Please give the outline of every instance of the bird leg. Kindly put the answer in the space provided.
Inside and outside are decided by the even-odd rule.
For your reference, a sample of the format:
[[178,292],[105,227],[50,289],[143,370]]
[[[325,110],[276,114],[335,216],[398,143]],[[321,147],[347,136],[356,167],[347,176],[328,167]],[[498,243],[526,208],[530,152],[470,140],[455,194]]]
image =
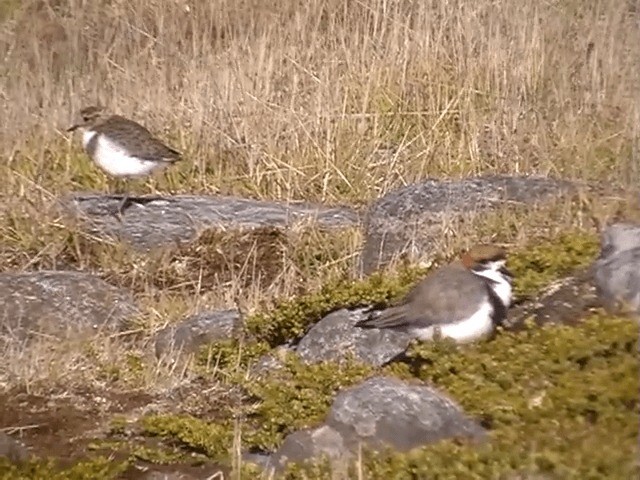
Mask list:
[[122,192],[120,201],[117,208],[111,212],[114,217],[119,221],[122,221],[122,217],[125,211],[128,207],[132,205],[133,201],[129,195],[126,191],[122,186],[121,182],[117,179],[116,193]]
[[128,193],[124,193],[118,207],[117,214],[120,216],[122,216],[127,208],[132,205],[133,202]]

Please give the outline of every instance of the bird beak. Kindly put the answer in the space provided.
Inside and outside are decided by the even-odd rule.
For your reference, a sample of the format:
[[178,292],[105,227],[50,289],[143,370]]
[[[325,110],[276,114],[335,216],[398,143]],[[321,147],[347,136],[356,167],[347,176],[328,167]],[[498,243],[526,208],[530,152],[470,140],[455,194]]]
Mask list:
[[77,130],[76,129],[80,127],[80,125],[78,124],[76,124],[72,126],[65,131],[70,132]]
[[505,276],[510,279],[513,279],[514,277],[514,276],[510,270],[509,270],[504,266],[500,268],[499,271],[501,273]]

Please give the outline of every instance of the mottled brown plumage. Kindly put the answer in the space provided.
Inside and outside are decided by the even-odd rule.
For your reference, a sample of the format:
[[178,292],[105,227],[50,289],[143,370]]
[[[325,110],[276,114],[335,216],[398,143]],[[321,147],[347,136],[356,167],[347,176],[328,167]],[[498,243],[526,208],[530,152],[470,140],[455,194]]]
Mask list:
[[[91,130],[100,135],[107,135],[110,140],[119,145],[131,156],[150,161],[159,161],[173,163],[181,158],[180,152],[166,145],[158,139],[146,128],[138,123],[118,115],[108,115],[105,109],[101,107],[92,106],[81,109],[80,113],[81,121],[70,127],[67,131],[73,131],[79,128]],[[87,146],[87,153],[93,157],[96,141]],[[94,139],[98,139],[98,135]]]
[[[112,176],[122,178],[131,178],[144,177],[177,161],[181,158],[180,153],[153,136],[147,128],[133,121],[118,115],[109,115],[103,107],[92,106],[84,108],[80,111],[80,120],[67,131],[81,130],[83,146],[87,153],[99,167]],[[118,217],[123,213],[129,203],[129,196],[125,194],[122,199],[116,213]]]

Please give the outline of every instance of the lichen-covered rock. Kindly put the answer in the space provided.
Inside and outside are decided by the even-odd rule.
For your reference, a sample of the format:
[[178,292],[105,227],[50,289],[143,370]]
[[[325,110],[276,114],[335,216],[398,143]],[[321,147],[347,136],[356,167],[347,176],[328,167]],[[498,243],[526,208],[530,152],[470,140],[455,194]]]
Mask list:
[[392,377],[373,377],[356,386],[348,388],[338,393],[331,407],[326,423],[340,434],[349,448],[354,449],[361,443],[370,448],[378,448],[391,447],[400,451],[405,451],[452,437],[461,437],[480,440],[484,435],[484,429],[478,424],[467,416],[455,402],[433,388],[423,384],[411,385]]
[[98,237],[118,238],[141,250],[186,243],[195,239],[200,231],[210,229],[241,230],[265,227],[285,228],[298,221],[303,221],[329,228],[349,227],[359,223],[359,215],[348,207],[329,207],[317,204],[273,202],[232,197],[210,196],[140,197],[131,197],[132,203],[123,214],[121,222],[113,216],[122,197],[93,194],[69,196],[61,200],[63,209],[82,220],[85,229]]
[[94,332],[103,329],[120,328],[137,310],[130,292],[111,285],[96,276],[82,272],[60,271],[41,271],[21,273],[0,273],[0,330],[4,338],[21,340],[32,334],[42,333],[59,337],[78,334],[82,332]]
[[411,340],[410,336],[404,333],[385,329],[364,329],[355,327],[356,323],[365,318],[366,312],[361,309],[350,311],[345,309],[341,309],[326,316],[310,329],[297,346],[296,351],[303,361],[309,363],[315,363],[325,361],[335,361],[344,359],[348,354],[359,360],[377,366],[383,365],[402,353],[406,350]]
[[155,354],[159,358],[172,353],[191,353],[202,345],[216,341],[233,339],[240,332],[242,319],[239,311],[234,309],[217,311],[203,312],[189,317],[178,324],[167,327],[157,333],[155,343]]
[[582,270],[573,275],[553,282],[537,294],[535,298],[516,306],[510,310],[508,317],[504,324],[505,329],[518,330],[525,327],[525,321],[532,320],[536,325],[553,324],[559,324],[574,325],[581,320],[590,309],[598,304],[597,298],[591,277],[586,271]]
[[257,360],[251,367],[251,374],[258,376],[264,376],[281,369],[285,366],[286,359],[289,354],[293,352],[293,349],[288,346],[284,345],[276,348],[270,352],[260,356]]
[[514,204],[531,205],[552,199],[572,191],[572,183],[540,177],[488,176],[461,180],[429,180],[404,187],[389,193],[372,204],[366,215],[366,238],[361,258],[362,268],[365,273],[369,273],[389,262],[395,255],[406,254],[412,256],[427,254],[434,251],[435,245],[434,240],[442,235],[445,222],[449,224],[466,214],[489,211],[507,202]]
[[606,229],[602,236],[600,257],[594,262],[592,270],[598,296],[605,308],[611,312],[619,312],[631,314],[640,321],[640,226],[628,224],[616,224]]
[[372,449],[392,449],[403,452],[448,438],[466,438],[477,440],[484,438],[484,429],[464,414],[456,403],[434,389],[423,384],[411,385],[396,378],[378,376],[341,391],[334,400],[324,425],[315,429],[298,431],[288,435],[270,461],[270,466],[278,470],[284,469],[288,463],[299,463],[329,459],[334,470],[358,452],[360,446]]
[[287,436],[280,448],[272,457],[267,467],[271,467],[281,471],[288,463],[300,463],[310,459],[318,460],[324,458],[331,460],[334,463],[341,459],[346,459],[350,454],[340,433],[328,426],[325,425],[312,430],[302,430],[291,434]]

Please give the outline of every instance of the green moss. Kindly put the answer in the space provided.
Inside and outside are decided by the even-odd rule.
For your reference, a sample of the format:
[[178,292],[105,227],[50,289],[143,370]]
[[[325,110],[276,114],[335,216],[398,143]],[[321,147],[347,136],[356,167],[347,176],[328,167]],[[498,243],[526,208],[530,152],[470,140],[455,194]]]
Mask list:
[[[372,368],[349,360],[339,365],[332,363],[324,363],[313,365],[303,365],[293,354],[285,359],[281,368],[273,371],[264,377],[247,379],[246,376],[232,375],[228,378],[244,391],[246,397],[235,413],[225,412],[226,420],[219,423],[211,423],[191,416],[157,415],[145,417],[142,422],[143,434],[160,436],[175,441],[191,450],[199,451],[222,462],[231,450],[236,432],[241,434],[243,447],[267,450],[275,449],[286,435],[294,431],[321,423],[337,391],[362,379],[371,372]],[[234,416],[243,420],[236,423],[229,419]]]
[[224,340],[203,346],[199,349],[196,361],[196,368],[204,374],[210,374],[211,372],[224,371],[226,375],[237,376],[233,374],[238,374],[240,379],[245,375],[247,368],[257,360],[261,356],[267,353],[270,349],[268,345],[264,342],[241,342],[234,340]]
[[128,423],[129,423],[127,417],[123,415],[114,415],[111,419],[109,423],[109,427],[110,433],[116,435],[125,433]]
[[189,415],[152,415],[144,417],[141,421],[142,434],[157,436],[176,441],[181,445],[202,453],[211,458],[222,459],[229,454],[233,439],[233,426],[231,421],[226,421],[218,424],[204,421]]
[[156,446],[151,446],[139,445],[137,446],[132,446],[129,450],[130,454],[137,459],[156,464],[169,464],[181,462],[188,460],[193,463],[193,458],[189,457],[182,451],[172,449],[160,448]]
[[599,241],[595,235],[583,232],[562,233],[558,238],[549,241],[537,243],[515,252],[509,256],[508,265],[515,277],[514,286],[515,294],[519,297],[530,297],[551,282],[569,274],[579,268],[588,266],[597,256],[599,249]]
[[[465,411],[479,420],[490,430],[488,442],[473,446],[457,441],[446,441],[405,454],[366,452],[360,467],[365,478],[413,479],[418,478],[449,479],[477,479],[500,478],[511,473],[541,473],[555,479],[621,479],[638,478],[638,411],[639,369],[637,345],[637,323],[624,319],[596,316],[577,327],[551,326],[530,329],[520,333],[503,333],[493,341],[459,348],[448,343],[416,344],[409,353],[412,365],[396,365],[386,369],[387,373],[416,377],[433,384],[459,402]],[[326,479],[327,472],[311,475],[309,469],[297,467],[298,472],[288,478]]]
[[150,463],[163,464],[169,464],[181,462],[193,463],[193,454],[187,454],[183,451],[176,448],[167,448],[163,446],[140,444],[138,439],[132,442],[124,440],[98,439],[88,444],[87,449],[93,451],[106,455],[118,454],[122,456],[126,455],[133,461],[139,459]]
[[323,287],[320,291],[300,296],[294,300],[282,302],[274,309],[268,312],[255,314],[247,318],[246,327],[248,335],[272,346],[280,345],[291,339],[298,338],[314,323],[333,310],[341,308],[354,308],[359,306],[375,304],[384,304],[404,293],[420,278],[425,274],[425,270],[417,268],[404,268],[394,277],[377,273],[362,281],[354,281],[344,280],[331,283]]
[[3,22],[8,19],[12,17],[14,13],[18,11],[21,5],[21,0],[0,0],[0,22]]
[[[396,276],[385,275],[377,273],[361,281],[338,281],[327,284],[320,291],[304,295],[281,303],[270,311],[254,314],[246,319],[246,329],[249,336],[272,346],[280,345],[291,339],[299,338],[311,325],[333,310],[341,308],[354,308],[359,306],[375,304],[384,305],[406,293],[408,289],[426,274],[427,270],[414,267],[403,267]],[[514,252],[509,256],[508,265],[516,277],[514,286],[516,294],[520,297],[531,296],[551,282],[571,273],[576,269],[588,265],[597,255],[599,247],[598,239],[595,235],[583,232],[569,232],[547,241],[536,240],[536,243]]]
[[[402,377],[418,377],[438,385],[460,401],[466,410],[494,429],[491,435],[497,438],[481,449],[447,442],[408,455],[388,454],[380,457],[370,456],[367,465],[370,478],[383,478],[391,472],[413,472],[420,477],[434,464],[446,472],[475,472],[475,462],[480,462],[477,472],[490,476],[495,472],[532,466],[553,471],[552,450],[545,451],[534,457],[527,456],[527,449],[533,447],[537,419],[544,418],[554,427],[539,428],[540,439],[547,443],[546,435],[564,435],[564,421],[572,432],[578,431],[573,419],[589,415],[573,400],[575,411],[559,410],[557,405],[577,395],[569,390],[585,386],[585,370],[575,370],[588,352],[595,371],[589,375],[606,384],[604,376],[614,373],[608,359],[618,357],[618,368],[630,369],[628,343],[631,333],[628,322],[611,320],[603,324],[588,322],[579,328],[533,329],[520,334],[504,333],[494,341],[462,349],[449,342],[417,345],[409,352],[414,364],[398,364],[387,367],[386,372]],[[143,433],[161,436],[220,460],[228,457],[237,433],[241,435],[243,447],[274,450],[290,432],[320,424],[337,391],[367,377],[374,369],[349,360],[339,366],[333,363],[304,365],[291,355],[284,359],[282,368],[271,371],[263,377],[247,379],[246,371],[255,360],[275,346],[302,335],[312,323],[336,308],[388,303],[404,294],[424,274],[425,270],[404,268],[395,278],[376,274],[363,281],[336,282],[316,292],[282,303],[269,313],[258,314],[247,318],[247,333],[253,340],[246,343],[218,342],[201,350],[198,365],[209,373],[212,367],[225,374],[225,381],[239,387],[245,396],[234,412],[222,412],[220,417],[242,419],[235,422],[228,420],[213,424],[190,416],[156,416],[144,418]],[[575,233],[516,252],[510,258],[510,267],[519,278],[517,286],[521,295],[534,293],[554,279],[590,262],[597,252],[597,241],[593,236]],[[541,418],[541,407],[531,407],[540,391],[544,392],[541,403],[552,401],[552,405]],[[523,446],[512,451],[503,449],[516,441]],[[559,456],[569,454],[557,445]],[[618,385],[628,391],[629,382]],[[407,478],[402,473],[388,478]],[[454,469],[456,455],[462,459]],[[527,440],[518,436],[526,431]],[[531,460],[531,465],[523,463],[522,459]],[[562,387],[554,391],[556,382]]]
[[0,480],[106,480],[119,478],[120,474],[126,470],[128,466],[128,462],[120,462],[110,458],[100,457],[94,459],[86,460],[79,462],[68,468],[62,468],[54,461],[49,459],[45,460],[35,460],[21,464],[12,464],[0,457]]
[[372,368],[355,361],[347,361],[339,365],[332,362],[327,362],[310,365],[303,364],[293,355],[289,355],[281,369],[273,371],[268,376],[248,381],[245,386],[246,391],[255,402],[255,406],[248,411],[246,426],[243,432],[243,441],[251,446],[273,451],[286,435],[295,431],[316,425],[322,422],[336,393],[343,388],[358,382],[371,373]]

